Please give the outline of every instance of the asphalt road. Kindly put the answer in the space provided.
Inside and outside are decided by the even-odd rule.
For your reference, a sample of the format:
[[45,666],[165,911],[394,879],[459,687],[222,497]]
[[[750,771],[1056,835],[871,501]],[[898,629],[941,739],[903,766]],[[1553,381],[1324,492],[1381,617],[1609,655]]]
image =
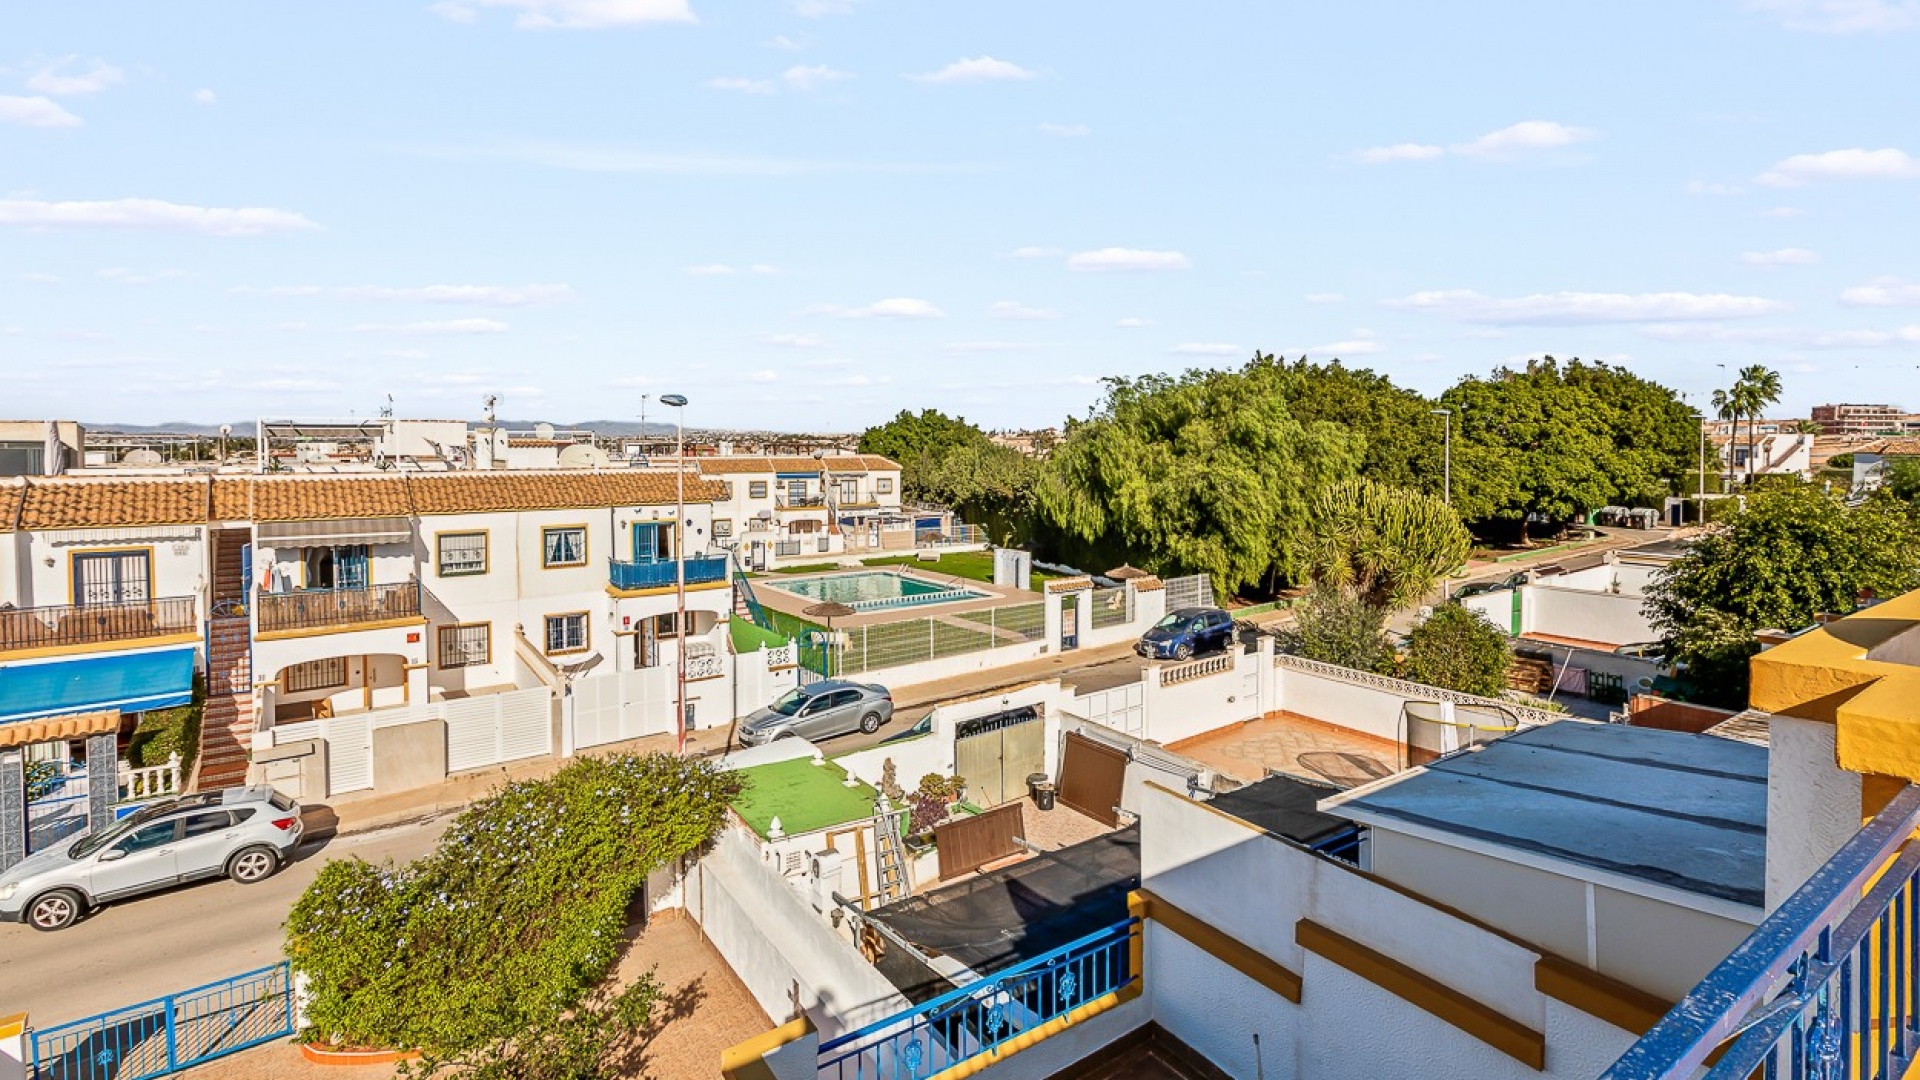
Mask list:
[[64,931],[45,933],[17,924],[0,925],[0,1015],[25,1011],[36,1026],[45,1027],[190,988],[276,962],[282,958],[282,922],[296,899],[329,859],[355,856],[375,862],[416,858],[433,845],[452,818],[446,817],[301,846],[294,862],[266,881],[249,887],[217,879],[110,905]]

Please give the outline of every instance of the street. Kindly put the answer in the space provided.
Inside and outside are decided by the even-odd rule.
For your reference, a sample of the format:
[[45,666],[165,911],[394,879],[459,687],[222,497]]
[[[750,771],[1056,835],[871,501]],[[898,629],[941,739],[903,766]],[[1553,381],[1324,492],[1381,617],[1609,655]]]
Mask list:
[[430,849],[452,818],[444,815],[433,820],[302,845],[294,862],[267,881],[247,887],[223,880],[198,883],[108,906],[63,932],[43,933],[22,925],[0,925],[0,1013],[24,1012],[41,1028],[208,983],[282,960],[282,922],[294,902],[329,859],[356,856],[373,862],[410,860]]

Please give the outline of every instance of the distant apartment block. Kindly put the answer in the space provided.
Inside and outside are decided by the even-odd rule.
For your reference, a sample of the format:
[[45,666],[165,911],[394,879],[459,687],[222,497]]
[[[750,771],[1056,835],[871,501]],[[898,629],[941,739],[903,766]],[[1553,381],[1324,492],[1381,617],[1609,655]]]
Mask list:
[[1823,433],[1832,435],[1851,434],[1879,434],[1902,431],[1908,416],[1901,408],[1887,404],[1826,404],[1813,407],[1811,419],[1820,425]]

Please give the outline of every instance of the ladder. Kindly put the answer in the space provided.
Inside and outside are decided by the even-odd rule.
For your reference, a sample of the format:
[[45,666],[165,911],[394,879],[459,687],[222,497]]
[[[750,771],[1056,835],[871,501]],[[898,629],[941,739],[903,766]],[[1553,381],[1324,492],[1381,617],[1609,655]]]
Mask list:
[[907,812],[905,808],[895,808],[883,794],[877,803],[873,820],[876,840],[876,854],[879,877],[877,892],[878,905],[883,905],[911,896],[912,886],[902,838]]

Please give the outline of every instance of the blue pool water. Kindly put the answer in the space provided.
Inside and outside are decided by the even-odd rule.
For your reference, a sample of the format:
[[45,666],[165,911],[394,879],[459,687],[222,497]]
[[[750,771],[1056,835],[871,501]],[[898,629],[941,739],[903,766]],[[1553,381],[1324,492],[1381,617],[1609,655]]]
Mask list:
[[838,602],[862,612],[984,598],[990,595],[959,586],[930,582],[900,574],[881,571],[866,571],[783,581],[767,581],[762,584],[817,602]]

